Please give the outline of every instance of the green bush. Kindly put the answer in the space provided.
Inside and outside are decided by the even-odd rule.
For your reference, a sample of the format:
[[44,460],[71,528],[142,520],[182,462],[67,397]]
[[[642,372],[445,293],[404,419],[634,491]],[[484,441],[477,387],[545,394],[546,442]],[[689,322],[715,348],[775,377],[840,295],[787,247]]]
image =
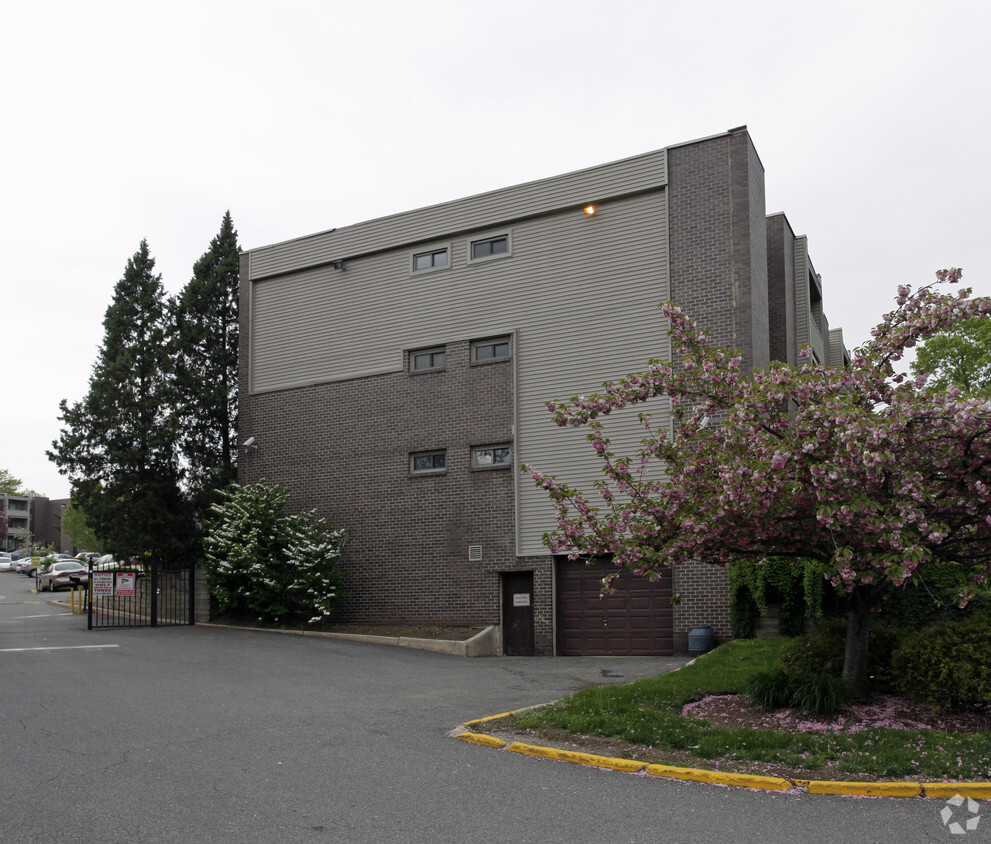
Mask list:
[[[795,638],[786,645],[781,656],[781,666],[795,677],[812,677],[824,672],[836,678],[841,678],[844,662],[846,635],[846,620],[839,618],[824,619],[817,631],[809,635]],[[868,643],[868,669],[873,691],[878,692],[892,689],[892,674],[891,663],[892,655],[902,641],[905,633],[874,619],[871,625]]]
[[283,486],[260,483],[247,486],[234,486],[224,494],[224,503],[213,506],[214,516],[204,540],[204,568],[211,593],[216,597],[221,611],[255,618],[263,623],[322,622],[331,616],[343,575],[338,566],[345,535],[344,531],[330,531],[310,514],[284,514],[289,491]]
[[785,707],[790,705],[793,697],[794,685],[792,675],[782,668],[777,668],[755,673],[747,683],[745,687],[745,693],[755,703],[768,711]]
[[732,637],[736,639],[753,639],[756,635],[757,623],[760,616],[760,610],[749,589],[742,585],[738,586],[734,585],[731,591],[730,612],[730,628]]
[[887,599],[879,607],[879,616],[887,625],[912,630],[916,630],[982,614],[991,614],[991,591],[981,591],[962,609],[958,606],[957,597],[964,583],[947,584],[948,576],[940,570],[932,573],[927,567],[926,576],[927,587],[913,580],[901,587],[892,590]]
[[844,658],[846,623],[844,619],[824,619],[818,629],[812,634],[795,638],[785,646],[780,659],[782,667],[791,674],[797,676],[810,676],[823,672],[827,672],[838,677],[842,672]]
[[968,619],[948,623],[916,632],[906,636],[892,656],[891,668],[898,690],[911,700],[944,709],[963,709],[991,705],[991,615],[975,615]]
[[793,706],[815,717],[828,718],[837,714],[849,697],[847,686],[842,680],[827,672],[821,672],[816,674],[804,676],[796,682],[793,693]]
[[794,674],[779,667],[754,674],[745,687],[746,696],[767,711],[790,706],[815,717],[831,717],[838,713],[849,697],[847,686],[841,679],[827,672],[811,674]]

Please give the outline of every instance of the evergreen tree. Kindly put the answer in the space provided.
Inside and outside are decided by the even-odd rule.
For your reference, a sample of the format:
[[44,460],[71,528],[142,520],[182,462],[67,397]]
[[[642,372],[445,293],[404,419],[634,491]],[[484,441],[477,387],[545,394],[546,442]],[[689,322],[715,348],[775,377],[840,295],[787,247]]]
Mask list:
[[186,475],[189,494],[201,519],[216,499],[216,494],[236,479],[237,430],[239,251],[236,233],[229,210],[224,215],[219,233],[211,242],[209,250],[195,263],[191,280],[169,304],[176,389],[176,412],[180,422],[179,448]]
[[166,343],[166,314],[163,286],[145,240],[129,261],[104,317],[105,336],[94,365],[87,395],[77,403],[60,402],[62,429],[48,456],[72,482],[72,500],[82,507],[89,523],[108,551],[119,557],[147,554],[167,562],[182,560],[191,535],[187,508],[179,490],[180,475],[176,453],[176,423],[171,410],[173,404],[172,367]]

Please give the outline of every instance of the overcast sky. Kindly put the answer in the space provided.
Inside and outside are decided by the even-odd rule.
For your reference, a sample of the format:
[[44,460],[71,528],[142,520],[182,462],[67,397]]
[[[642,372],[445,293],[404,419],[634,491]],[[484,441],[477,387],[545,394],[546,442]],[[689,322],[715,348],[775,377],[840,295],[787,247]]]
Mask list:
[[49,498],[67,497],[70,486],[44,454],[59,433],[58,402],[83,397],[103,333],[102,318],[127,260],[145,237],[170,295],[183,287],[229,208],[244,249],[603,163],[747,124],[766,172],[767,212],[785,211],[797,233],[808,235],[811,257],[823,280],[826,314],[853,349],[891,306],[896,283],[926,284],[940,266],[960,265],[976,294],[991,294],[988,194],[991,189],[991,71],[988,64],[991,5],[984,2],[671,2],[667,0],[448,2],[171,1],[161,3],[57,1],[9,5],[4,16],[0,68],[4,82],[0,245],[6,390],[0,412],[0,465]]

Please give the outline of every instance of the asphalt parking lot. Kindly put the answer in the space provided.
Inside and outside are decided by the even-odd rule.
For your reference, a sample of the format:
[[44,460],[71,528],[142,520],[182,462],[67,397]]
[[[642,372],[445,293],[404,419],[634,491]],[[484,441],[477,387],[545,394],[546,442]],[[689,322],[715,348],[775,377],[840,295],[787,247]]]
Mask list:
[[941,821],[942,803],[917,799],[853,799],[833,796],[765,793],[669,781],[520,756],[456,741],[449,734],[467,719],[546,702],[591,682],[621,682],[671,667],[663,658],[462,658],[362,643],[200,627],[86,631],[85,619],[48,604],[24,576],[0,572],[0,710],[3,726],[0,779],[5,785],[0,827],[2,842],[464,842],[845,841],[902,842],[958,840]]

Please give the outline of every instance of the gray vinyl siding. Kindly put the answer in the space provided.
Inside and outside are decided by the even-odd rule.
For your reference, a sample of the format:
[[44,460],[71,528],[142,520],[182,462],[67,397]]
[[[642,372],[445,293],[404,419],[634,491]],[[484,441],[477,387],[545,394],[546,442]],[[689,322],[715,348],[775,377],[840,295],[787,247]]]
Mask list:
[[808,276],[809,270],[808,261],[807,240],[806,236],[800,236],[795,239],[794,259],[795,263],[795,299],[796,321],[796,343],[799,349],[810,344],[810,296]]
[[845,346],[842,328],[830,328],[828,333],[829,343],[829,358],[828,365],[838,368],[849,364],[849,353]]
[[557,212],[568,207],[579,208],[589,202],[602,203],[627,194],[657,189],[667,184],[667,153],[663,149],[608,164],[490,192],[442,204],[369,221],[252,250],[250,276],[256,280],[341,259],[351,259],[374,252],[399,248],[424,241]]
[[[500,226],[489,223],[473,234],[452,237],[434,228],[428,235],[451,245],[451,267],[412,275],[407,246],[350,260],[343,272],[326,266],[252,282],[250,388],[255,393],[403,370],[404,351],[501,335],[513,335],[517,423],[514,441],[514,463],[529,463],[587,490],[598,477],[598,464],[581,431],[555,427],[545,407],[546,401],[594,391],[604,382],[643,369],[650,358],[670,358],[666,322],[656,306],[670,297],[666,191],[662,188],[602,203],[596,217],[586,217],[578,206]],[[546,554],[541,535],[553,527],[553,512],[546,496],[525,477],[518,478],[517,551],[522,555]],[[513,256],[467,264],[467,252],[470,239],[511,229]],[[618,453],[634,453],[642,435],[633,411],[627,411],[616,439]],[[252,252],[252,277],[257,268]]]

